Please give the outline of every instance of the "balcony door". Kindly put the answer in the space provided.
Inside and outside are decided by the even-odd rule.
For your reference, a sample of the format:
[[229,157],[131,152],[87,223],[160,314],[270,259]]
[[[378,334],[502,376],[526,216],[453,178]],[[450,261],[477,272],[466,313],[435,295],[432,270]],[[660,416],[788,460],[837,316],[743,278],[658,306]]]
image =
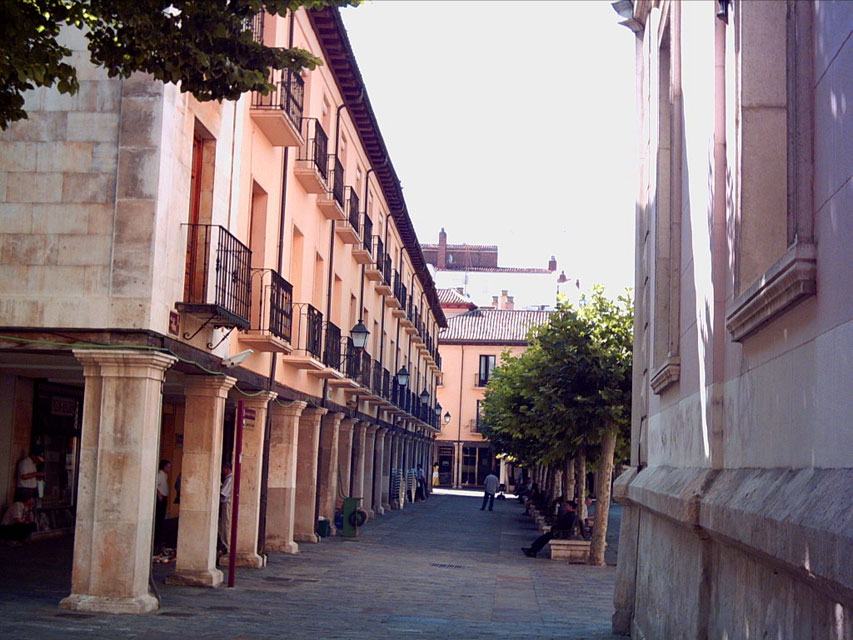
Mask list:
[[481,355],[479,358],[478,386],[482,387],[487,385],[489,379],[493,370],[496,365],[496,355]]

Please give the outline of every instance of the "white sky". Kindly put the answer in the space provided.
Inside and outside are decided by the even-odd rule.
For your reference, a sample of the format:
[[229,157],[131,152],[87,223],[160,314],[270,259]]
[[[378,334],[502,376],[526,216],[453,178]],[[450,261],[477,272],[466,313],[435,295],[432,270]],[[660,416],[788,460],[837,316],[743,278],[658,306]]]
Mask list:
[[636,177],[634,35],[619,24],[608,0],[575,1],[375,0],[341,12],[392,162],[403,185],[408,209],[421,242],[436,243],[440,227],[446,227],[449,243],[498,244],[500,266],[545,266],[552,254],[571,279],[580,279],[583,289],[602,282],[612,296],[633,285],[634,209]]

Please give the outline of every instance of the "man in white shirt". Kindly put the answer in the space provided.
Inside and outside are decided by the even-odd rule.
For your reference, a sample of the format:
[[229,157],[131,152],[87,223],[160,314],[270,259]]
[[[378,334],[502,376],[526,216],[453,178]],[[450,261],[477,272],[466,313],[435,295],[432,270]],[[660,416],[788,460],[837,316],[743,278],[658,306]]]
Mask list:
[[44,473],[37,470],[36,461],[36,456],[31,453],[19,461],[17,468],[16,493],[16,499],[22,502],[26,501],[29,497],[38,498],[38,480],[44,478]]
[[485,510],[488,501],[488,510],[492,512],[493,508],[495,495],[500,483],[495,471],[493,470],[486,477],[484,481],[485,492],[484,493],[482,505],[480,510]]
[[230,543],[231,519],[231,502],[233,486],[233,480],[232,469],[230,463],[226,463],[223,467],[220,494],[220,501],[218,527],[219,546],[220,550],[227,553]]
[[165,459],[160,461],[156,482],[155,535],[154,534],[155,548],[155,552],[159,554],[163,551],[164,542],[163,540],[164,534],[163,530],[168,504],[169,488],[168,479],[168,475],[171,469],[171,465],[170,461]]

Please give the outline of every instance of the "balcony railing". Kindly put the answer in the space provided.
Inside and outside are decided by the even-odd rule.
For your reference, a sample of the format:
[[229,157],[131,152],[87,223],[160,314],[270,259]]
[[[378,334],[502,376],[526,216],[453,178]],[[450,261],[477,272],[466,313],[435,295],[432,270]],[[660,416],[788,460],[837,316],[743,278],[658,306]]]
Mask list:
[[187,224],[187,247],[185,273],[184,299],[180,306],[182,310],[201,315],[209,315],[215,326],[235,326],[245,330],[249,328],[251,301],[251,250],[222,226],[206,224]]
[[326,366],[337,370],[341,369],[342,362],[341,353],[341,329],[331,322],[326,323],[324,348],[323,349],[323,362]]
[[256,109],[267,109],[271,110],[278,109],[284,111],[295,128],[300,130],[304,101],[304,80],[300,74],[290,69],[271,70],[270,82],[277,88],[266,95],[253,91],[251,108]]
[[329,172],[328,137],[318,120],[314,118],[303,118],[303,134],[305,142],[300,148],[298,159],[300,161],[310,163],[319,173],[324,180],[328,180]]
[[[346,187],[346,213],[348,222],[357,233],[359,230],[359,199],[354,187]],[[367,250],[371,249],[368,245]]]
[[406,309],[407,295],[407,290],[401,279],[399,270],[394,270],[394,283],[393,288],[394,294],[403,309]]
[[353,342],[352,338],[348,336],[344,339],[345,351],[345,375],[349,378],[357,381],[360,373],[361,365],[361,353],[362,349],[356,349]]
[[386,254],[381,269],[383,276],[383,280],[384,284],[388,286],[392,286],[392,271],[393,273],[391,256]]
[[474,374],[475,383],[475,387],[483,387],[487,386],[490,376],[490,374],[486,372],[478,372]]
[[317,360],[321,360],[323,353],[323,314],[312,305],[308,303],[294,303],[295,313],[295,329],[292,341],[294,355],[308,355]]
[[373,247],[372,246],[373,239],[372,232],[372,222],[366,212],[362,216],[362,220],[361,235],[363,247],[366,251],[370,252],[372,257],[375,259],[375,255],[372,251]]
[[377,396],[381,396],[382,392],[382,379],[383,369],[380,362],[377,360],[373,362],[372,381],[371,389]]
[[293,318],[292,285],[272,269],[251,269],[255,285],[259,284],[260,294],[254,296],[250,329],[269,333],[288,342],[291,342]]
[[251,19],[250,27],[252,32],[253,41],[257,43],[263,44],[264,40],[263,33],[264,35],[264,27],[265,13],[264,9],[260,9]]
[[442,363],[441,356],[438,350],[436,349],[434,356],[435,361],[437,366],[440,371],[442,367]]
[[391,400],[392,389],[391,386],[391,375],[389,370],[383,368],[382,377],[382,389],[381,396],[386,400]]
[[345,204],[344,197],[344,168],[337,156],[330,155],[328,161],[331,171],[331,191],[333,198],[343,210]]
[[360,367],[356,381],[363,387],[370,388],[371,383],[372,363],[372,359],[365,349],[361,349],[361,362]]

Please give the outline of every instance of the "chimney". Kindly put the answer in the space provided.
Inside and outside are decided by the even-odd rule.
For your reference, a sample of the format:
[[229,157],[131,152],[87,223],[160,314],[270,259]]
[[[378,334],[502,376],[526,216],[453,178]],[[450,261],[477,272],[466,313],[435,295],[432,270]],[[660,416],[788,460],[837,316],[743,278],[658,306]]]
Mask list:
[[507,296],[506,299],[505,306],[504,308],[508,310],[513,310],[514,308],[514,296]]
[[557,268],[557,262],[554,256],[551,256],[551,257],[548,264],[548,270],[551,272],[555,272]]
[[502,290],[500,298],[499,309],[509,309],[508,304],[511,298],[508,294],[508,290]]
[[437,260],[437,269],[442,270],[446,269],[447,245],[447,235],[444,228],[442,227],[439,234],[439,238]]
[[499,300],[498,296],[493,296],[492,299],[492,305],[491,303],[492,308],[497,309],[499,308]]

